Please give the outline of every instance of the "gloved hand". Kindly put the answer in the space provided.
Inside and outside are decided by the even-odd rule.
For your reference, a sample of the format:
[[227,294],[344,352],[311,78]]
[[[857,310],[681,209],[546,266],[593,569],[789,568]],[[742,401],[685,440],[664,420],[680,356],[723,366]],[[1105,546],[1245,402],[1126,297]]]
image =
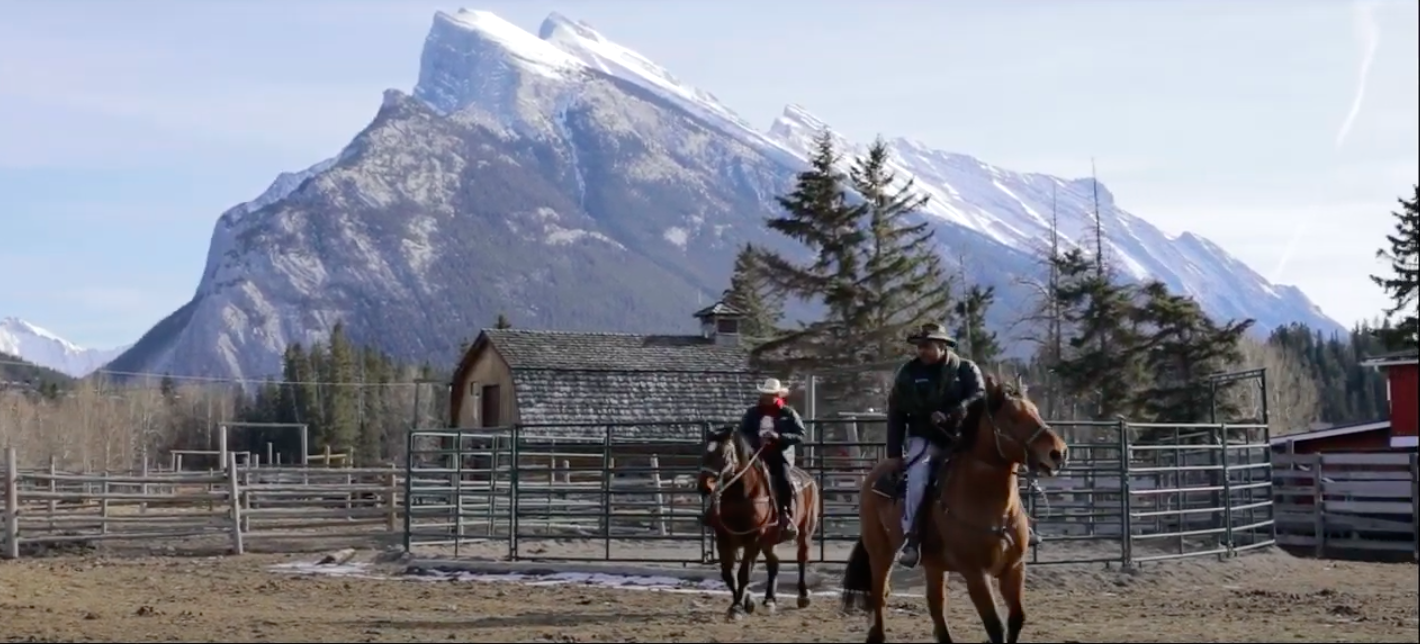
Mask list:
[[778,439],[778,434],[774,429],[774,419],[768,416],[761,418],[760,425],[759,435],[762,441],[771,442]]

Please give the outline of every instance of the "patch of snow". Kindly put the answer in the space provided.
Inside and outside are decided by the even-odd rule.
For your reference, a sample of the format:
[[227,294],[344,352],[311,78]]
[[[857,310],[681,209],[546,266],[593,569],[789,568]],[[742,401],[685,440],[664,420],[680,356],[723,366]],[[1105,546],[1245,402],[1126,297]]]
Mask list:
[[128,349],[130,345],[112,349],[93,349],[81,347],[43,328],[16,317],[6,317],[0,320],[0,352],[15,356],[38,366],[45,367],[75,377],[81,377],[96,371]]
[[453,15],[442,11],[436,12],[436,20],[442,20],[451,25],[478,33],[489,41],[502,47],[506,53],[521,63],[520,67],[528,71],[552,78],[562,78],[566,71],[578,69],[584,65],[577,58],[555,47],[489,11],[461,9]]

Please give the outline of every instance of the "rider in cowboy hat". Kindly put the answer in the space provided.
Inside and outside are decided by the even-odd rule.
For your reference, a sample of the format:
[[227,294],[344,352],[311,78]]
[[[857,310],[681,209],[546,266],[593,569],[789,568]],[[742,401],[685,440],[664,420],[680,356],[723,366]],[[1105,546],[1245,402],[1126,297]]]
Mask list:
[[969,404],[985,395],[984,379],[977,365],[955,353],[956,342],[941,324],[927,323],[907,340],[917,346],[917,356],[899,369],[889,396],[887,422],[888,457],[900,465],[903,458],[907,461],[907,493],[904,502],[902,522],[905,540],[899,555],[899,564],[910,568],[916,566],[920,557],[916,522],[917,514],[924,500],[927,484],[937,462],[958,435]]
[[802,441],[805,431],[804,424],[798,413],[784,401],[789,391],[777,378],[768,378],[755,389],[759,396],[757,404],[747,410],[741,422],[739,430],[757,448],[763,447],[760,458],[769,471],[779,518],[779,528],[784,538],[791,539],[796,536],[791,515],[794,495],[785,451]]

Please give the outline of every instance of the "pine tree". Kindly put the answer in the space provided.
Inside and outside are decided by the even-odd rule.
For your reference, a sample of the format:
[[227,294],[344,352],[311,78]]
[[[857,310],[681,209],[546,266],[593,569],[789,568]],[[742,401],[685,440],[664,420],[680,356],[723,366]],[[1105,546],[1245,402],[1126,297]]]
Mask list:
[[1091,258],[1078,248],[1061,254],[1057,262],[1059,277],[1057,296],[1062,308],[1061,317],[1075,332],[1065,344],[1066,355],[1062,356],[1055,368],[1064,391],[1074,399],[1088,404],[1082,416],[1102,420],[1133,415],[1132,400],[1143,379],[1140,348],[1142,337],[1134,319],[1134,288],[1111,279],[1096,258]]
[[783,315],[784,298],[776,292],[764,273],[758,259],[759,250],[751,244],[745,244],[737,253],[728,288],[722,293],[722,300],[745,314],[740,326],[740,332],[752,348],[775,338],[778,334]]
[[382,450],[384,442],[384,425],[381,421],[383,414],[385,376],[383,372],[382,355],[373,346],[365,346],[360,351],[361,373],[358,454],[358,462],[364,467],[380,461],[383,457]]
[[1145,339],[1142,358],[1148,385],[1138,392],[1135,409],[1154,422],[1188,423],[1212,422],[1215,410],[1219,421],[1233,418],[1236,412],[1229,407],[1229,399],[1214,389],[1207,376],[1221,372],[1242,359],[1240,343],[1255,321],[1249,319],[1220,325],[1214,322],[1192,298],[1171,294],[1163,283],[1153,280],[1141,288],[1142,301],[1135,316],[1151,330]]
[[1420,318],[1417,314],[1417,308],[1420,304],[1420,217],[1420,184],[1416,184],[1411,200],[1399,199],[1401,209],[1392,213],[1396,220],[1394,233],[1386,236],[1388,247],[1377,250],[1377,257],[1386,260],[1389,264],[1391,275],[1387,277],[1372,275],[1371,280],[1384,291],[1393,304],[1384,311],[1393,328],[1383,331],[1384,344],[1393,349],[1415,349],[1420,342]]
[[962,353],[985,368],[998,363],[1002,356],[1002,349],[998,341],[996,333],[987,329],[986,316],[994,302],[994,287],[982,287],[973,285],[962,298],[955,303],[954,310],[957,323],[956,336],[963,349]]
[[333,327],[328,340],[328,356],[322,378],[326,389],[323,396],[323,410],[326,423],[325,442],[336,452],[353,455],[358,447],[359,433],[357,410],[358,399],[355,374],[356,366],[355,350],[345,333],[343,323],[338,323]]
[[498,313],[495,323],[494,328],[499,329],[508,329],[512,328],[512,324],[504,313]]
[[867,324],[862,340],[876,347],[875,362],[903,354],[903,339],[914,329],[928,322],[942,322],[948,314],[950,305],[941,257],[935,248],[933,231],[926,220],[912,221],[929,201],[928,197],[917,193],[913,180],[900,183],[890,167],[891,157],[886,143],[878,138],[865,154],[856,159],[848,174],[849,186],[865,200],[866,242],[863,246],[863,299],[857,303]]
[[756,356],[763,357],[782,351],[779,361],[785,366],[833,363],[858,351],[850,343],[853,329],[865,326],[856,316],[861,314],[861,250],[867,239],[860,225],[864,209],[849,202],[843,174],[836,169],[839,156],[828,131],[816,138],[809,160],[809,168],[799,174],[793,191],[776,199],[785,213],[767,221],[768,228],[804,245],[812,258],[807,264],[800,264],[768,250],[758,255],[764,276],[777,292],[800,299],[823,304],[826,310],[825,319],[802,326],[756,348]]

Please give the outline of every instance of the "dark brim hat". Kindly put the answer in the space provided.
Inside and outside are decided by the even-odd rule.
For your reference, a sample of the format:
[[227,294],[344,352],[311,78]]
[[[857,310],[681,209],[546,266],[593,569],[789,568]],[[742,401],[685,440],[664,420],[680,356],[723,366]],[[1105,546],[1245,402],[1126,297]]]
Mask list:
[[951,348],[957,347],[957,342],[947,331],[943,325],[934,323],[928,323],[922,325],[918,330],[908,337],[908,342],[914,344],[918,344],[931,341],[940,342]]

